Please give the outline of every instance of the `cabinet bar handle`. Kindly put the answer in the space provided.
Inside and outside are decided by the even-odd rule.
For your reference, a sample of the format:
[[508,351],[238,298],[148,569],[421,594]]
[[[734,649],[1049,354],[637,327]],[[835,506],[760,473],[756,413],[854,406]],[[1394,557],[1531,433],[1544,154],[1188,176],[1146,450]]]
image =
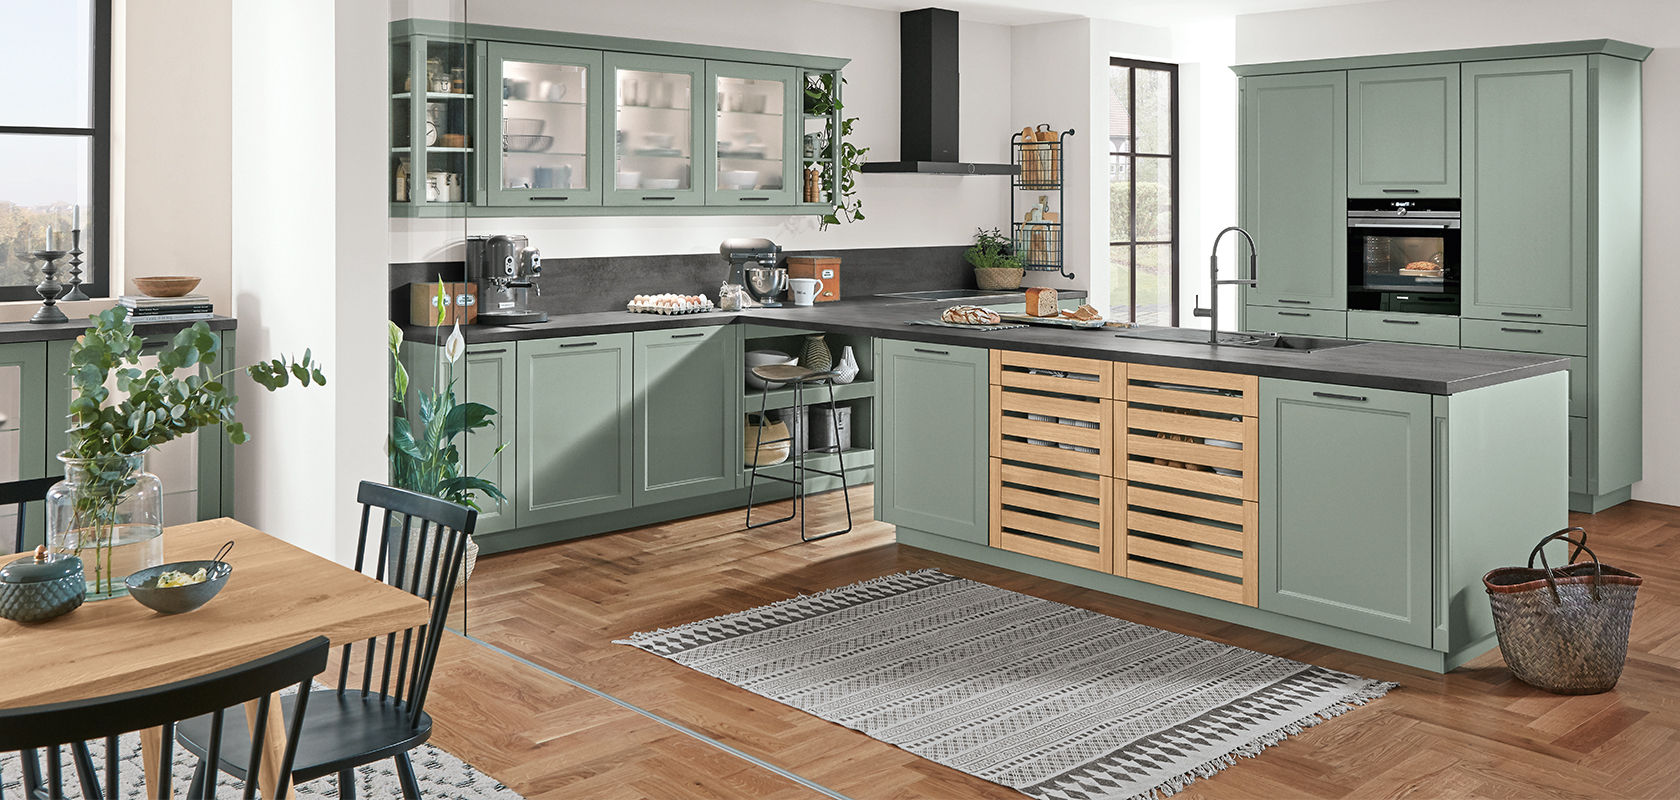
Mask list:
[[534,196],[529,199],[536,201],[566,201],[571,198],[568,196]]
[[915,352],[942,355],[950,355],[949,351],[936,350],[920,348],[914,348]]
[[1290,299],[1280,299],[1277,301],[1281,303],[1302,304],[1308,304],[1311,302],[1306,300]]
[[1383,319],[1382,322],[1389,324],[1420,325],[1420,321],[1416,320],[1407,320]]
[[560,347],[565,348],[583,347],[594,346],[598,344],[598,342],[590,341],[592,342],[574,343],[564,343],[559,345]]
[[470,356],[494,354],[507,352],[506,348],[500,348],[498,349],[494,349],[474,351],[470,351],[466,354]]
[[644,201],[673,201],[677,198],[673,196],[644,196],[640,199]]
[[1544,332],[1542,329],[1528,329],[1520,328],[1502,327],[1500,331],[1517,333],[1540,334]]
[[1317,397],[1333,399],[1363,402],[1367,402],[1367,397],[1338,394],[1314,391],[1312,394]]
[[671,339],[692,338],[702,337],[706,335],[704,332],[699,333],[678,334],[670,336]]
[[1381,191],[1385,193],[1417,193],[1421,190],[1414,188],[1385,188]]
[[737,199],[744,202],[751,201],[767,201],[771,199],[768,197],[741,197]]
[[1303,317],[1309,317],[1312,315],[1307,312],[1281,311],[1275,312],[1280,316]]
[[1540,313],[1522,312],[1501,312],[1502,316],[1513,317],[1540,318],[1544,315]]

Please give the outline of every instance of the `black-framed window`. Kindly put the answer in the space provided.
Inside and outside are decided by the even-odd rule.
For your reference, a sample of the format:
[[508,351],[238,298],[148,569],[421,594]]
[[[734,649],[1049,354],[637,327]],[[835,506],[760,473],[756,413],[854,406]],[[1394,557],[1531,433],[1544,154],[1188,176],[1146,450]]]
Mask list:
[[[47,230],[53,230],[56,249],[72,249],[71,230],[79,219],[83,290],[90,297],[109,297],[111,70],[112,0],[59,0],[0,4],[0,31],[5,31],[5,43],[0,52],[0,140],[0,300],[36,300],[41,263],[28,254],[48,247]],[[69,268],[67,259],[58,262],[63,271]]]
[[1110,317],[1157,325],[1177,326],[1179,241],[1178,224],[1178,65],[1113,57],[1109,74],[1110,299]]

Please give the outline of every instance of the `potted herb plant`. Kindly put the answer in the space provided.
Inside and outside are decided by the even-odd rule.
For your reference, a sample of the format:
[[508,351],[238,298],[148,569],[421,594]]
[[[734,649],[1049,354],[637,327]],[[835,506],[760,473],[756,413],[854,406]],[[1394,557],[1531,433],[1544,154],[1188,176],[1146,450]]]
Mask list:
[[964,259],[974,267],[978,287],[982,289],[997,290],[1018,288],[1024,275],[1024,259],[1016,253],[1012,241],[999,230],[977,229],[974,243],[964,253]]
[[[234,416],[236,399],[221,381],[237,369],[206,377],[198,373],[216,362],[222,341],[202,321],[177,333],[168,346],[156,353],[156,366],[140,370],[143,342],[134,332],[127,310],[119,306],[91,316],[93,323],[70,350],[69,448],[59,456],[65,465],[65,480],[49,489],[47,504],[48,545],[53,551],[81,556],[86,570],[89,601],[127,594],[123,580],[134,571],[162,563],[162,490],[157,477],[143,470],[145,454],[153,447],[219,423],[236,446],[250,439]],[[270,392],[285,386],[295,378],[301,386],[325,385],[326,377],[307,349],[301,359],[282,357],[248,366],[243,371]]]

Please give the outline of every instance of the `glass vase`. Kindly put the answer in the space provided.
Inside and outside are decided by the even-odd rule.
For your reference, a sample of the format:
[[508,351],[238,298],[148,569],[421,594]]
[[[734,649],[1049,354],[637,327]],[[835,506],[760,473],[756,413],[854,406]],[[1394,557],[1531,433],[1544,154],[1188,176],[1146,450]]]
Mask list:
[[48,546],[55,552],[76,555],[83,560],[88,602],[127,595],[126,577],[136,571],[162,563],[162,489],[158,477],[144,470],[144,454],[77,458],[59,455],[65,466],[65,479],[49,489],[46,500]]

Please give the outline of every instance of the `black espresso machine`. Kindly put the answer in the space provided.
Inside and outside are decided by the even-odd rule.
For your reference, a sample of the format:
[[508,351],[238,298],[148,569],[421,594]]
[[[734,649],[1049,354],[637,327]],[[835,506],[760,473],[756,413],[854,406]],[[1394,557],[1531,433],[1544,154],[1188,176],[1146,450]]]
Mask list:
[[515,235],[470,236],[467,241],[466,279],[479,288],[477,324],[500,325],[542,322],[548,319],[547,313],[531,308],[531,293],[541,294],[533,279],[541,275],[541,253],[530,245],[526,235]]

